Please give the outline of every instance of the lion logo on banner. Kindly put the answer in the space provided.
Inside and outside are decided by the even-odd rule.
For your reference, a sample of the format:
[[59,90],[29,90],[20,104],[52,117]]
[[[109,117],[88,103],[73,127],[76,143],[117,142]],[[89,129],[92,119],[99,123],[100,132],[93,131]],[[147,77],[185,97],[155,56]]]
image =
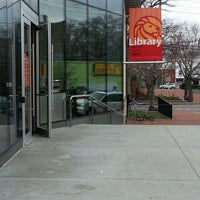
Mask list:
[[135,25],[135,29],[134,33],[135,37],[142,39],[147,39],[154,40],[152,39],[161,40],[162,36],[161,25],[161,21],[156,18],[157,17],[150,16],[146,16],[139,19]]

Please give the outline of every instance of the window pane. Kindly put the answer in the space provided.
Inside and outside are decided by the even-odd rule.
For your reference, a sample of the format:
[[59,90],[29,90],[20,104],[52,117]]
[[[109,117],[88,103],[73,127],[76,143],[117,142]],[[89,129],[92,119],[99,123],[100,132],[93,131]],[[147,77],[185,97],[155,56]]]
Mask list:
[[108,14],[107,31],[107,42],[108,40],[107,47],[107,52],[108,60],[111,61],[122,61],[122,56],[123,52],[122,51],[123,47],[122,34],[122,17],[118,15],[110,14]]
[[[66,26],[66,43],[67,67],[67,91],[68,95],[76,95],[83,94],[87,93],[87,52],[87,9],[86,5],[67,0],[66,15],[66,19],[67,17]],[[80,115],[77,111],[77,104],[74,100],[73,115],[75,117]],[[69,106],[66,107],[69,108]]]
[[67,46],[67,58],[71,60],[86,60],[87,50],[86,52],[87,46],[87,42],[86,38],[87,34],[87,7],[84,5],[70,1],[67,1],[67,9],[66,7],[67,13],[67,21],[66,30],[67,42],[66,40]]
[[6,130],[8,124],[7,115],[7,106],[8,102],[7,98],[8,96],[6,86],[6,81],[9,76],[9,70],[7,61],[7,54],[6,52],[8,40],[6,32],[8,31],[7,27],[6,12],[6,1],[2,2],[1,1],[0,24],[0,70],[0,75],[1,73],[0,80],[0,153],[1,153],[6,150],[7,147],[8,149],[8,143],[7,138],[9,133],[7,129]]
[[[65,77],[66,72],[64,48],[64,43],[65,39],[64,38],[65,25],[64,18],[65,20],[64,5],[64,0],[54,0],[48,1],[44,0],[40,0],[41,5],[40,8],[40,21],[44,23],[47,19],[51,24],[51,41],[53,49],[53,66],[52,64],[53,70],[53,106],[54,108],[52,112],[52,118],[53,122],[65,119],[65,110],[66,106],[64,104],[65,96],[66,75]],[[47,60],[46,56],[47,48],[46,32],[41,30],[40,33],[40,65],[45,69],[44,74],[48,72],[45,68],[45,63]],[[41,81],[40,85],[41,89],[45,88],[45,81]],[[44,117],[45,124],[48,118]],[[44,79],[41,75],[41,80],[45,80]],[[44,102],[46,101],[43,97]]]
[[[21,0],[7,0],[7,3],[7,6],[11,6],[10,5],[15,3],[16,2]],[[4,0],[2,1],[5,1],[6,1],[6,0]],[[2,0],[1,1],[0,1],[1,3]]]
[[50,22],[57,22],[64,21],[64,1],[66,0],[54,0],[48,1],[44,0],[40,0],[40,14],[41,20],[43,20],[43,16],[48,16],[49,23]]
[[108,0],[108,10],[121,14],[122,14],[122,0]]
[[106,89],[105,68],[106,64],[106,12],[97,9],[91,8],[89,8],[89,24],[88,37],[89,45],[88,43],[89,48],[88,51],[89,51],[88,55],[89,59],[89,83],[90,91],[101,90],[105,91]]
[[[19,3],[14,4],[8,8],[6,6],[5,1],[1,1],[0,27],[0,88],[0,153],[1,153],[8,149],[17,141],[20,136],[17,132],[16,115],[17,113],[19,121],[21,120],[20,115],[20,111],[19,106],[16,102],[16,95],[17,97],[16,91],[21,91],[21,84],[14,82],[15,80],[20,81],[21,79],[17,77],[15,79],[15,71],[21,71],[21,48],[20,50],[21,42],[21,37],[20,14],[18,11],[20,10]],[[20,68],[15,69],[15,66]]]
[[38,12],[38,0],[22,0],[25,2],[36,12]]
[[104,8],[105,10],[106,6],[106,0],[89,0],[89,5],[95,6],[99,8]]
[[89,59],[92,60],[101,61],[105,61],[106,59],[106,47],[105,43],[106,39],[106,28],[105,30],[106,24],[106,12],[97,9],[91,8],[89,8]]
[[78,2],[87,3],[87,0],[77,0]]
[[63,44],[64,38],[64,23],[63,21],[61,22],[53,23],[51,24],[52,36],[53,52],[53,72],[54,88],[54,92],[58,93],[63,92],[64,92],[65,78],[65,74],[64,53],[63,48],[64,50],[64,42]]
[[109,91],[114,89],[114,91],[118,90],[122,91],[122,62],[123,50],[122,31],[122,17],[119,15],[112,14],[108,14],[107,23],[107,58],[108,62],[107,67],[107,87]]

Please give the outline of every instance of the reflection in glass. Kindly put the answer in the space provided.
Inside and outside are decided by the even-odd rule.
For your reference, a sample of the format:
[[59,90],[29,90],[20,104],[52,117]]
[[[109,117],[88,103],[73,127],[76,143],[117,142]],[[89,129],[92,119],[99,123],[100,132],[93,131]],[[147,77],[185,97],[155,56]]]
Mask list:
[[[88,38],[89,54],[88,52],[89,62],[89,89],[90,91],[99,90],[106,90],[106,81],[105,77],[106,63],[106,12],[93,8],[89,8],[89,23]],[[99,74],[94,72],[94,67],[96,63],[99,63],[102,68],[100,66],[99,71],[104,71]]]
[[8,126],[9,124],[7,112],[8,112],[8,107],[9,103],[8,98],[8,92],[6,88],[6,80],[8,79],[9,75],[9,71],[7,54],[5,50],[6,49],[7,49],[8,42],[7,29],[7,25],[5,15],[6,17],[6,2],[4,1],[5,2],[1,2],[0,19],[0,75],[1,73],[0,80],[0,153],[1,153],[7,149],[9,144],[8,137],[9,131]]
[[[6,150],[8,150],[13,144],[17,142],[18,138],[17,132],[16,115],[18,108],[18,103],[16,106],[16,90],[18,85],[15,81],[15,71],[16,71],[15,67],[18,63],[21,68],[21,57],[20,50],[18,53],[18,48],[21,44],[20,41],[21,37],[20,28],[19,22],[20,22],[19,4],[14,4],[8,8],[6,6],[6,1],[4,0],[0,4],[0,154]],[[19,57],[17,56],[19,52]]]
[[67,9],[67,20],[66,33],[67,37],[66,41],[67,47],[67,58],[70,60],[78,60],[85,61],[86,59],[87,52],[86,50],[87,46],[87,42],[86,38],[87,34],[87,7],[81,4],[76,3],[71,1],[68,1],[66,11]]
[[38,13],[38,4],[39,0],[22,0],[25,2],[36,12]]
[[94,6],[98,7],[99,8],[104,8],[105,10],[106,6],[106,0],[89,0],[88,4]]
[[122,91],[122,57],[123,53],[122,40],[122,20],[121,16],[113,14],[108,14],[107,19],[107,58],[108,62],[107,63],[107,88],[110,92],[110,90],[115,91],[117,90]]
[[66,0],[53,0],[49,1],[45,0],[40,0],[40,20],[43,20],[43,17],[41,16],[47,16],[49,22],[53,23],[54,22],[59,22],[64,21],[64,1]]
[[48,40],[47,29],[48,29],[47,25],[44,25],[43,29],[39,31],[39,50],[40,54],[39,67],[40,68],[37,72],[39,80],[39,85],[37,93],[37,101],[39,109],[38,108],[37,117],[38,122],[37,127],[43,128],[43,129],[47,130],[48,121],[48,117],[47,113],[48,109],[48,67]]
[[106,28],[105,30],[106,24],[106,13],[107,12],[92,8],[89,8],[89,26],[88,30],[89,44],[89,60],[101,61],[105,61],[106,59]]
[[107,0],[108,4],[107,2],[108,6],[108,10],[111,11],[121,14],[122,14],[122,0]]
[[64,38],[64,26],[65,28],[64,21],[62,21],[60,22],[52,23],[51,26],[51,32],[52,30],[51,36],[53,48],[53,78],[54,82],[53,89],[55,90],[53,91],[58,93],[63,92],[64,88],[63,88],[65,83],[64,78],[65,80],[65,73],[64,54],[64,50],[63,52],[64,46],[64,42],[63,44]]
[[[3,0],[4,1],[6,2],[7,1],[7,7],[8,7],[12,4],[13,4],[18,1],[20,0]],[[1,3],[2,1],[2,0],[0,1]]]
[[66,7],[67,15],[66,35],[67,36],[66,40],[67,48],[67,59],[72,60],[86,60],[87,50],[86,52],[87,46],[87,42],[86,38],[87,34],[87,7],[84,5],[70,1],[67,1],[67,9]]
[[[50,1],[40,0],[40,19],[41,23],[45,23],[50,22],[51,24],[51,42],[53,54],[52,61],[53,61],[52,66],[52,70],[53,74],[52,77],[53,91],[52,104],[52,117],[53,121],[62,120],[66,119],[60,110],[65,111],[65,107],[64,103],[65,97],[65,91],[66,79],[66,75],[65,53],[64,47],[65,45],[65,23],[64,18],[65,20],[65,15],[64,10],[65,0],[54,0]],[[42,88],[42,84],[44,85],[46,81],[45,76],[48,76],[47,67],[47,58],[43,58],[41,61],[40,59],[41,63],[40,67],[44,70],[44,75],[40,75],[41,79],[41,90]],[[42,56],[46,57],[45,56],[45,52],[47,50],[45,46],[46,44],[42,41],[43,47]],[[41,41],[43,37],[47,37],[47,34],[43,34],[41,30],[40,33]],[[58,104],[55,102],[61,102]],[[40,101],[41,103],[45,101]],[[61,110],[60,106],[62,107]],[[41,48],[42,51],[42,45]],[[40,98],[43,99],[45,98]]]
[[31,71],[30,66],[31,68],[30,63],[30,29],[29,25],[25,24],[24,27],[24,76],[25,84],[24,82],[25,90],[25,117],[25,125],[26,125],[25,129],[25,134],[28,134],[31,130],[31,96],[30,73]]
[[84,3],[87,3],[87,0],[76,0],[76,1]]
[[121,16],[113,14],[108,14],[107,19],[107,53],[107,57],[109,61],[122,61],[122,55],[123,51],[121,50],[123,49],[122,42],[123,44],[122,37],[122,20]]
[[[54,46],[54,67],[53,71],[54,75],[54,82],[58,83],[59,80],[63,88],[59,92],[65,92],[70,95],[89,93],[96,90],[101,90],[105,91],[110,90],[121,90],[122,80],[121,64],[122,58],[122,35],[121,20],[122,16],[120,15],[122,8],[122,0],[111,1],[101,0],[75,0],[77,1],[70,0],[66,0],[66,13],[62,13],[65,0],[53,1],[48,2],[44,0],[41,0],[41,19],[47,19],[51,22],[52,28],[52,42]],[[107,3],[107,9],[113,12],[106,12],[106,1]],[[88,1],[89,6],[85,5]]]
[[[88,86],[87,79],[87,35],[87,9],[86,5],[85,5],[71,1],[67,1],[66,14],[67,21],[66,26],[66,46],[67,64],[66,62],[67,68],[66,76],[67,78],[67,85],[66,83],[67,94],[70,95],[85,94],[87,91],[87,84]],[[74,104],[74,116],[77,116],[76,109]],[[69,106],[66,107],[69,108]]]
[[[64,82],[65,75],[64,74],[65,69],[64,62],[64,26],[65,28],[64,21],[64,0],[59,0],[51,1],[41,0],[40,3],[40,18],[43,23],[45,23],[44,19],[48,21],[45,22],[50,22],[51,24],[51,39],[53,47],[53,72],[54,72],[53,76],[53,80],[59,80],[63,86]],[[62,92],[63,88],[63,87],[61,89],[61,84],[59,88],[55,85],[57,91]],[[46,55],[42,53],[42,57]],[[45,68],[45,65],[43,65],[43,68]],[[48,16],[47,18],[43,16]]]

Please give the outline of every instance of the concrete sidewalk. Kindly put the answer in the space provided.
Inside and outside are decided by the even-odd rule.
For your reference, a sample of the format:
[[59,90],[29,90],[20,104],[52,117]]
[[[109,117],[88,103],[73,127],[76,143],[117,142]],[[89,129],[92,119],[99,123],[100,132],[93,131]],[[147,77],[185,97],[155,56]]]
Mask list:
[[158,125],[160,126],[148,125],[79,125],[71,128],[59,128],[53,130],[53,137],[49,139],[36,136],[31,144],[23,149],[5,166],[0,171],[0,199],[3,200],[147,200],[151,199],[158,200],[200,200],[200,141],[199,126],[182,126]]

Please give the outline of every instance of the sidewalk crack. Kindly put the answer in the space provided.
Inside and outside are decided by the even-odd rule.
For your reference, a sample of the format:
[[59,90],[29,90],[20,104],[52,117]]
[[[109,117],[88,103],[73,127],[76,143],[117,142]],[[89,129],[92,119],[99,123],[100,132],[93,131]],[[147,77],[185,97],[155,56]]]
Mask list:
[[166,129],[168,133],[172,139],[178,147],[179,149],[182,153],[184,157],[192,169],[195,174],[198,178],[199,179],[200,179],[200,175],[199,174],[195,168],[192,164],[192,163],[187,156],[183,149],[179,144],[176,139],[171,133],[167,127],[165,126]]

